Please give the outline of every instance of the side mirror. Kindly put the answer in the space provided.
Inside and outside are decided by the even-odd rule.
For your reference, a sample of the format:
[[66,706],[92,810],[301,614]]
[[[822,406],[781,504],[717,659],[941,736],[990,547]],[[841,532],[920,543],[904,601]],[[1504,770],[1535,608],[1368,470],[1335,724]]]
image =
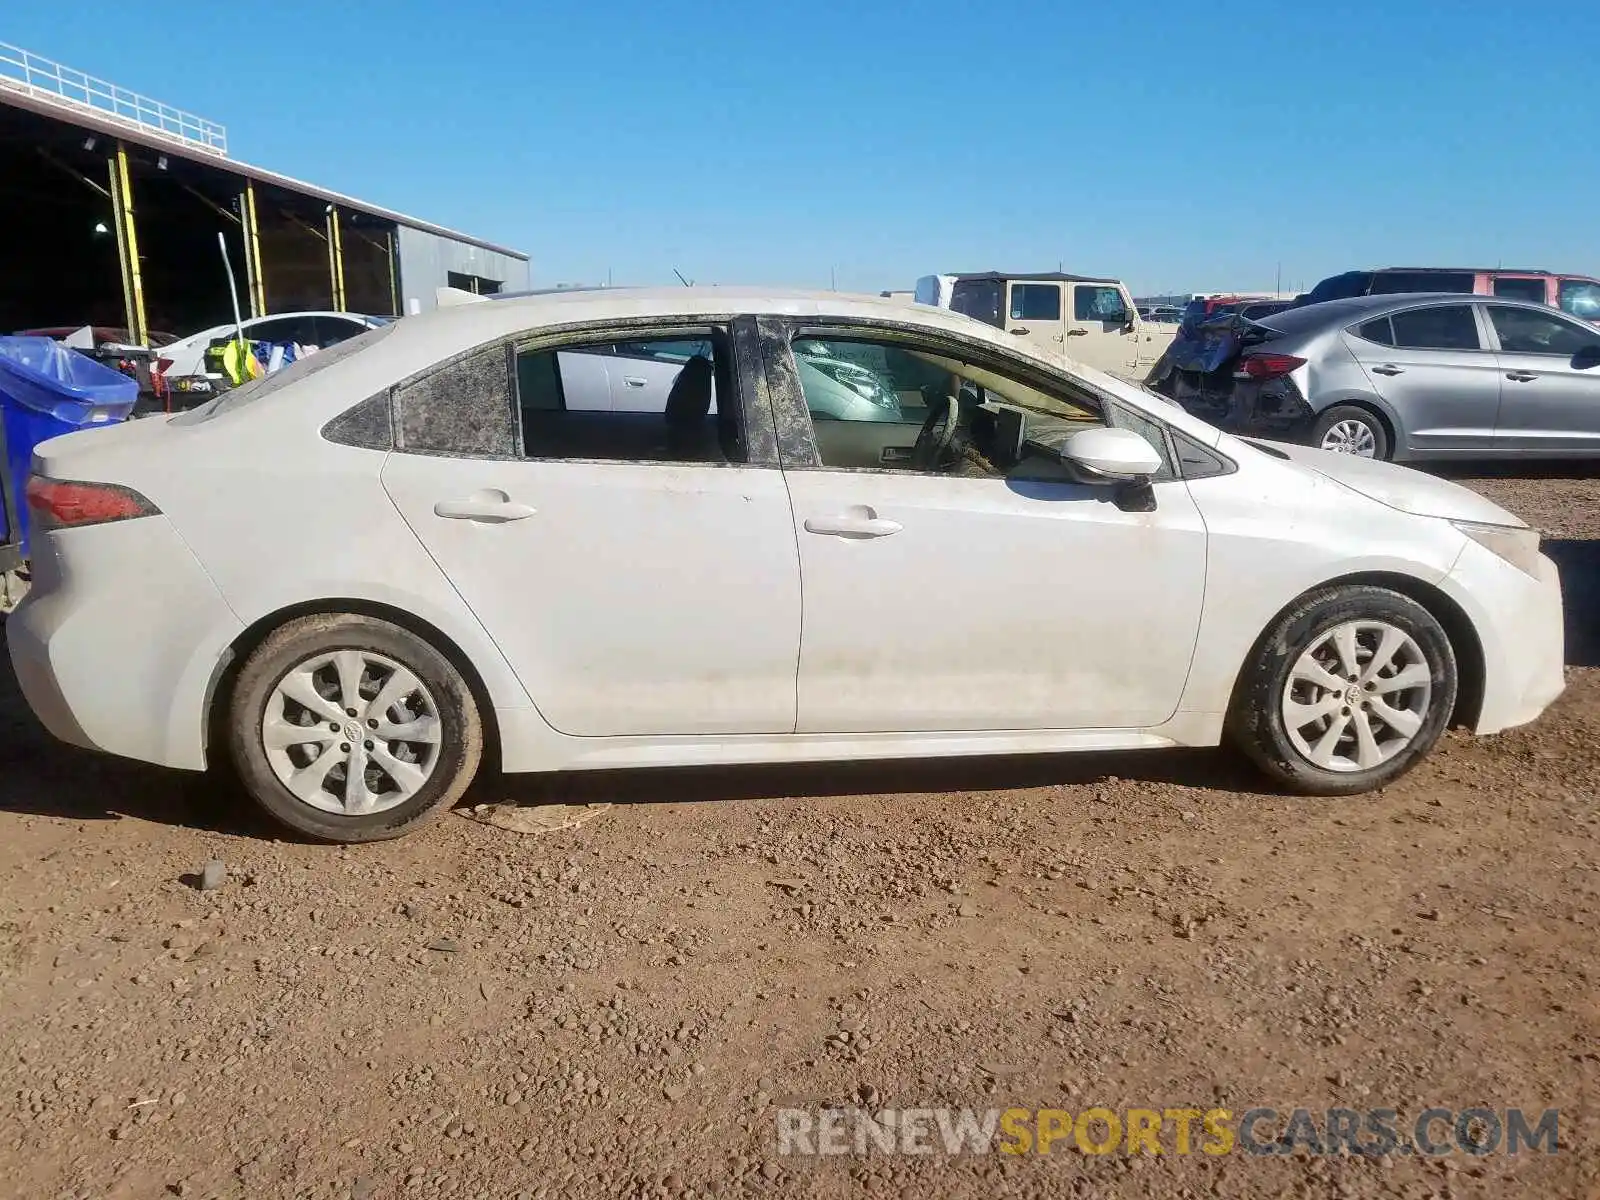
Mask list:
[[1162,463],[1161,457],[1145,438],[1130,430],[1111,427],[1098,427],[1079,431],[1066,438],[1059,449],[1062,460],[1082,474],[1087,479],[1109,483],[1120,483],[1151,476],[1160,470]]
[[1583,347],[1576,352],[1571,361],[1572,368],[1578,370],[1589,370],[1600,366],[1600,344],[1591,344]]

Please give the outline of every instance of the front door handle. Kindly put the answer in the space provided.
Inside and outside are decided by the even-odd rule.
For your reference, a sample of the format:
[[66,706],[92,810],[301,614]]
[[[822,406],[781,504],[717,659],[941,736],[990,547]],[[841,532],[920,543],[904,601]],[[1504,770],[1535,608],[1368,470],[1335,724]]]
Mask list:
[[634,388],[641,388],[647,385],[647,379],[643,377],[633,376],[623,376],[623,381],[626,386]]
[[1066,336],[1086,336],[1089,330],[1080,328],[1074,328],[1066,331]]
[[1396,376],[1403,373],[1404,369],[1392,364],[1383,364],[1372,368],[1373,373],[1386,376]]
[[804,524],[805,531],[815,534],[840,536],[851,539],[868,539],[888,536],[900,532],[904,527],[898,522],[884,518],[879,518],[868,509],[860,515],[846,513],[824,518],[808,518]]
[[1519,382],[1529,382],[1537,380],[1537,374],[1522,371],[1513,371],[1506,374],[1508,380]]
[[1013,335],[1027,335],[1031,331],[1026,327],[1019,327],[1012,327],[1008,332]]
[[531,506],[511,501],[506,493],[489,488],[464,499],[442,500],[434,504],[434,514],[440,518],[467,520],[495,524],[524,519],[535,515],[537,510]]

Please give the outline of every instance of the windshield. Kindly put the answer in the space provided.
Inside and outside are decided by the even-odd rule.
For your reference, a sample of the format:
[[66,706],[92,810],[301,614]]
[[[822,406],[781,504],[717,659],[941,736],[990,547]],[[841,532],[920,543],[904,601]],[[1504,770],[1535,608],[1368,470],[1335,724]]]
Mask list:
[[276,392],[285,386],[307,377],[374,345],[395,328],[393,322],[386,322],[361,334],[309,355],[275,372],[221,393],[208,402],[172,418],[170,423],[178,425],[198,424],[217,416],[247,406]]
[[1591,280],[1567,279],[1561,281],[1559,298],[1561,309],[1575,316],[1592,321],[1600,321],[1600,283]]

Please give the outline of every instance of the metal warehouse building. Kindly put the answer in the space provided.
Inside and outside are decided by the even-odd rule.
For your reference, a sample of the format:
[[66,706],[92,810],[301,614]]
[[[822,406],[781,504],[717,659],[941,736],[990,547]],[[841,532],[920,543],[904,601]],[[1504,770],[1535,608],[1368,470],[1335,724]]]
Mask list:
[[530,280],[527,255],[231,159],[223,127],[0,42],[0,333],[31,327],[98,325],[126,328],[140,344],[154,331],[184,335],[232,319],[232,307],[216,233],[225,234],[241,307],[248,317],[297,310],[334,310],[393,316],[432,308],[437,287],[451,286],[485,293],[528,289]]

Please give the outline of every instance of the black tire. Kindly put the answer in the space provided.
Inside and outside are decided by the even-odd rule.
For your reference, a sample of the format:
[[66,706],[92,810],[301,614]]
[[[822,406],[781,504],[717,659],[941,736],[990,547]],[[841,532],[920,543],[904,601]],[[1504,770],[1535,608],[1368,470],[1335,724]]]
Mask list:
[[[1257,643],[1239,681],[1227,722],[1230,738],[1272,778],[1296,792],[1315,795],[1349,795],[1382,787],[1404,774],[1432,749],[1448,724],[1458,692],[1458,667],[1451,643],[1437,620],[1422,605],[1399,593],[1372,585],[1346,585],[1319,589],[1302,597],[1270,627]],[[1319,766],[1296,746],[1282,711],[1291,674],[1301,656],[1328,632],[1350,621],[1380,621],[1410,636],[1425,663],[1430,691],[1426,708],[1411,741],[1372,769],[1338,770]],[[1353,710],[1345,708],[1329,715],[1330,724]],[[1393,734],[1380,720],[1375,728]],[[1353,739],[1355,725],[1347,724]]]
[[[297,832],[327,842],[356,843],[388,839],[407,833],[459,800],[471,782],[482,757],[482,721],[473,694],[459,671],[434,646],[403,628],[377,618],[351,614],[310,615],[289,622],[272,633],[247,659],[232,688],[226,724],[232,758],[240,779],[251,796],[270,816]],[[432,771],[415,794],[382,811],[348,815],[325,811],[297,797],[278,777],[263,740],[263,722],[276,688],[292,669],[319,656],[344,649],[379,655],[411,672],[430,692],[438,723],[438,748]]]
[[1372,457],[1379,460],[1389,460],[1392,450],[1389,436],[1383,421],[1369,410],[1355,405],[1337,405],[1321,413],[1313,425],[1308,439],[1311,446],[1321,448],[1324,438],[1330,430],[1344,422],[1355,422],[1365,427],[1373,438],[1374,451]]

